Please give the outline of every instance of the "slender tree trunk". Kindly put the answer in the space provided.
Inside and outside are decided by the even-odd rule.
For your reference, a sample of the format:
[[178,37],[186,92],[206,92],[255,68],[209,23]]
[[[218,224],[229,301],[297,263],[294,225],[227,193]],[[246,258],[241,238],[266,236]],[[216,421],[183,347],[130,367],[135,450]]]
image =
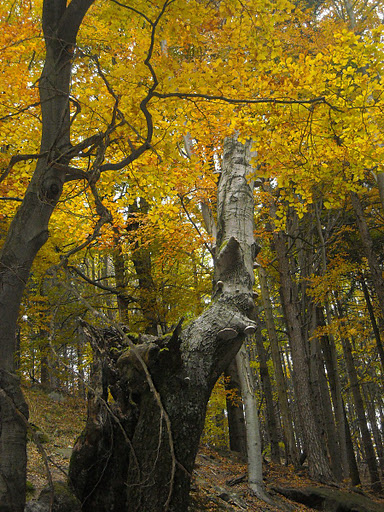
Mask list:
[[[326,366],[333,406],[335,412],[336,426],[337,434],[341,451],[341,463],[344,478],[350,478],[352,485],[358,485],[361,483],[353,448],[353,445],[348,424],[343,400],[341,383],[338,369],[336,349],[333,337],[323,335],[321,341],[322,350]],[[317,307],[317,323],[321,326],[326,326],[323,310]]]
[[[342,393],[335,343],[334,339],[332,335],[323,335],[321,338],[321,346],[327,371],[327,375],[334,409],[337,436],[340,452],[341,468],[343,478],[350,478],[352,485],[360,485],[360,478],[353,449],[353,445],[346,416]],[[321,272],[324,276],[327,271],[327,266],[326,243],[323,234],[319,204],[315,202],[314,211],[318,238],[320,242],[321,258]],[[325,305],[326,319],[322,308],[317,307],[314,315],[316,324],[321,327],[326,326],[326,320],[329,326],[332,321],[328,298],[327,296]]]
[[379,328],[377,324],[375,315],[370,297],[369,291],[367,285],[363,276],[362,276],[360,280],[370,318],[375,338],[379,356],[381,364],[381,368],[382,378],[384,382],[384,350]]
[[373,243],[371,238],[361,202],[357,194],[352,192],[350,196],[353,208],[355,212],[356,220],[365,255],[368,261],[372,281],[376,294],[381,312],[381,326],[383,326],[384,320],[384,281],[381,268],[377,257],[373,249]]
[[125,268],[125,259],[122,245],[118,237],[118,233],[116,233],[114,239],[114,247],[112,250],[112,256],[115,273],[115,282],[118,293],[117,298],[117,302],[119,314],[119,318],[120,322],[126,325],[129,325],[128,312],[130,301],[124,293],[128,284],[127,279]]
[[369,390],[368,384],[363,385],[363,391],[365,396],[365,400],[368,418],[371,427],[374,440],[379,463],[380,470],[382,475],[384,475],[384,449],[382,437],[377,422],[377,416],[376,412],[375,403],[371,394]]
[[86,391],[85,376],[83,359],[84,357],[83,346],[84,346],[82,334],[78,329],[76,339],[76,353],[77,357],[76,361],[77,369],[77,387],[79,396],[83,399],[87,398],[86,397]]
[[320,481],[333,481],[333,475],[324,448],[316,419],[316,412],[312,400],[307,349],[302,336],[301,327],[296,290],[290,274],[286,243],[282,232],[274,232],[274,241],[279,267],[281,299],[291,347],[293,364],[293,377],[295,384],[295,389],[301,422],[303,426],[303,433],[308,460],[310,473],[312,477]]
[[247,449],[248,473],[249,485],[251,489],[255,494],[263,499],[265,492],[263,480],[262,457],[262,453],[260,429],[258,414],[258,410],[256,398],[256,391],[250,366],[248,354],[245,347],[241,347],[236,357],[236,361],[241,385],[241,392],[245,411],[246,421]]
[[292,463],[297,467],[299,459],[294,433],[292,417],[289,405],[288,396],[286,385],[286,380],[283,372],[278,339],[274,322],[271,302],[268,288],[266,272],[264,268],[260,266],[258,269],[258,273],[261,292],[261,298],[265,314],[265,318],[268,334],[271,349],[271,353],[275,375],[276,385],[279,403],[282,419],[282,424],[287,456],[287,463]]
[[[144,320],[145,332],[154,335],[158,335],[158,329],[166,326],[160,317],[157,302],[156,288],[152,273],[152,260],[150,248],[148,246],[135,241],[135,246],[133,251],[131,257],[139,284],[139,295],[138,300]],[[130,215],[140,214],[143,215],[148,214],[149,206],[145,199],[141,198],[137,200],[137,202],[130,206]],[[141,222],[135,217],[133,222],[129,222],[127,228],[128,232],[136,232]]]
[[[364,455],[368,468],[370,476],[372,490],[376,492],[380,492],[382,488],[378,469],[376,457],[370,433],[368,429],[363,399],[360,388],[357,373],[352,354],[352,347],[349,339],[345,336],[341,336],[342,343],[345,361],[352,394],[361,435],[364,449]],[[340,304],[338,304],[338,309],[341,315],[342,308]]]
[[36,254],[48,239],[48,223],[54,208],[60,197],[65,179],[68,161],[65,157],[65,151],[70,147],[70,124],[69,93],[71,70],[71,62],[78,30],[84,16],[94,0],[80,0],[67,6],[66,0],[45,0],[43,10],[43,28],[46,46],[46,56],[44,68],[39,83],[42,113],[41,157],[38,161],[35,171],[27,190],[23,201],[12,222],[0,255],[0,406],[0,512],[20,512],[24,509],[26,470],[26,423],[19,418],[19,413],[28,418],[28,409],[22,396],[18,379],[13,375],[14,367],[16,325],[22,295]]
[[274,407],[272,386],[268,370],[266,349],[265,351],[262,334],[259,321],[256,321],[257,326],[254,338],[260,366],[260,375],[261,385],[265,399],[266,407],[266,411],[267,427],[271,450],[271,460],[275,463],[280,464],[279,437],[278,433],[276,417]]
[[[243,405],[241,401],[241,389],[236,361],[234,358],[224,372],[225,378],[225,389],[230,395],[227,394],[226,403],[228,417],[229,439],[230,449],[238,452],[245,456],[247,453],[247,447],[245,425],[245,421],[243,409]],[[235,402],[231,397],[237,397]]]

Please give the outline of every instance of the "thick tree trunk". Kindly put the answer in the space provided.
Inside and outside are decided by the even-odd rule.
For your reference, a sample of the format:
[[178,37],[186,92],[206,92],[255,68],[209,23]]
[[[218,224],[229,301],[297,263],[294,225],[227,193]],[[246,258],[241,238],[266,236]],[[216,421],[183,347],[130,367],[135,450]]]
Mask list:
[[60,197],[65,179],[65,170],[68,163],[63,154],[70,144],[69,93],[72,56],[76,41],[77,31],[86,12],[93,0],[79,0],[67,6],[66,0],[45,0],[43,11],[43,27],[46,44],[46,59],[39,86],[42,109],[42,128],[41,151],[42,156],[39,160],[23,201],[12,222],[0,255],[0,411],[0,512],[21,512],[24,507],[25,498],[26,458],[26,422],[20,421],[20,413],[28,418],[28,410],[21,393],[18,382],[12,374],[14,366],[16,325],[21,299],[35,256],[48,238],[48,223],[54,208]]
[[316,401],[319,413],[318,418],[319,424],[326,434],[326,443],[328,450],[331,467],[336,480],[340,482],[343,480],[343,469],[340,463],[341,457],[341,451],[339,443],[333,415],[332,406],[329,394],[328,384],[324,370],[324,363],[319,341],[318,337],[312,337],[311,342],[311,381],[313,393]]
[[[124,351],[124,337],[115,334],[107,345],[106,334],[94,331],[90,336],[98,339],[96,352],[103,361],[99,362],[97,391],[91,397],[86,430],[76,443],[70,467],[70,478],[85,511],[100,511],[122,512],[145,511],[158,512],[187,510],[191,475],[205,418],[206,405],[215,382],[234,357],[246,335],[254,332],[256,326],[248,318],[254,308],[253,295],[253,263],[257,250],[253,235],[253,191],[246,178],[251,169],[249,148],[232,139],[225,141],[223,168],[218,190],[218,222],[217,255],[215,259],[214,298],[212,305],[180,334],[178,328],[172,336],[164,339],[148,336],[134,347]],[[108,404],[108,386],[114,398],[114,404]],[[105,383],[102,391],[100,381]]]

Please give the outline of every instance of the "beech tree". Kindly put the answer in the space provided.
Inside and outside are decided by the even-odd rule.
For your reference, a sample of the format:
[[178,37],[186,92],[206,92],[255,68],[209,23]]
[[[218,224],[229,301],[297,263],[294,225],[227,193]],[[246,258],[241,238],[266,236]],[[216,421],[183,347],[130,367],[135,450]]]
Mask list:
[[[26,462],[26,440],[28,409],[20,389],[20,383],[14,373],[15,335],[19,308],[23,291],[29,276],[30,270],[37,253],[47,240],[49,220],[61,194],[66,179],[70,179],[69,163],[71,159],[70,126],[70,110],[69,99],[70,91],[71,63],[76,42],[77,33],[87,11],[93,2],[89,0],[75,0],[67,6],[66,1],[59,0],[54,2],[44,2],[43,15],[43,25],[46,47],[46,56],[44,68],[39,82],[42,116],[42,130],[40,152],[37,165],[21,205],[11,224],[0,255],[0,300],[1,308],[0,331],[0,389],[1,431],[0,454],[0,502],[3,511],[21,511],[24,507],[26,478],[25,474]],[[80,148],[74,151],[76,155]]]

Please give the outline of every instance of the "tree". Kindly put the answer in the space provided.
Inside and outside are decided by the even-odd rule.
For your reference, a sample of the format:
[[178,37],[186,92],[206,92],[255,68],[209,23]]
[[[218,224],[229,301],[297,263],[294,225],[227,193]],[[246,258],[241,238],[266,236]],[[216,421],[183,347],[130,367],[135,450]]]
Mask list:
[[[249,316],[254,308],[253,293],[253,262],[257,252],[253,231],[253,193],[246,177],[253,171],[250,162],[250,144],[243,145],[232,138],[225,141],[222,173],[219,185],[217,211],[218,234],[215,267],[213,302],[205,312],[182,331],[180,325],[168,338],[143,337],[132,343],[121,329],[110,332],[87,328],[95,350],[94,377],[89,405],[86,429],[76,444],[71,462],[70,478],[85,511],[100,507],[111,510],[187,510],[190,479],[201,433],[204,425],[206,405],[216,380],[234,357],[245,336],[254,332],[255,327]],[[115,405],[108,402],[107,387],[112,391]]]
[[86,13],[93,2],[89,0],[75,0],[67,6],[65,1],[59,0],[55,2],[44,2],[43,15],[43,27],[46,45],[46,60],[39,84],[42,109],[42,121],[43,125],[39,160],[23,201],[12,222],[0,256],[0,301],[2,309],[0,324],[1,395],[0,400],[1,418],[0,471],[0,502],[4,511],[22,511],[25,499],[26,433],[28,410],[20,390],[19,383],[13,372],[14,368],[15,338],[17,318],[22,295],[33,262],[37,253],[47,240],[48,234],[48,223],[55,206],[59,200],[66,178],[68,178],[70,157],[68,153],[71,147],[70,140],[70,112],[69,95],[71,68],[71,62],[79,28]]

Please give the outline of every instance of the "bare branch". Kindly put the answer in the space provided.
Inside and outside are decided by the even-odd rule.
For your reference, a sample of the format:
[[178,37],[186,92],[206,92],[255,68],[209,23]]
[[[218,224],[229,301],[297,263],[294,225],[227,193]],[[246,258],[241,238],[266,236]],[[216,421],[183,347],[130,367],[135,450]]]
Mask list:
[[20,154],[12,156],[8,165],[1,175],[0,176],[0,183],[6,179],[15,164],[19,162],[24,161],[36,159],[43,157],[47,155],[47,151],[43,153],[39,154],[28,154],[24,155]]
[[72,265],[67,265],[66,268],[71,271],[75,273],[84,280],[90,284],[96,287],[122,298],[131,302],[137,302],[136,298],[122,290],[117,289],[117,288],[105,285],[93,280],[88,277],[76,267]]
[[231,104],[279,104],[288,105],[292,104],[311,105],[321,103],[329,105],[324,96],[317,97],[312,99],[300,100],[289,98],[285,99],[271,98],[243,99],[229,98],[224,96],[194,93],[180,93],[176,92],[170,93],[159,93],[154,90],[152,96],[161,99],[171,98],[190,99],[199,99],[211,101],[220,101]]
[[10,201],[14,201],[21,202],[23,201],[23,199],[18,197],[0,197],[0,200]]
[[142,12],[130,6],[126,5],[122,3],[117,0],[111,0],[111,1],[119,6],[131,11],[137,14],[142,17],[152,26],[153,26],[153,22]]

